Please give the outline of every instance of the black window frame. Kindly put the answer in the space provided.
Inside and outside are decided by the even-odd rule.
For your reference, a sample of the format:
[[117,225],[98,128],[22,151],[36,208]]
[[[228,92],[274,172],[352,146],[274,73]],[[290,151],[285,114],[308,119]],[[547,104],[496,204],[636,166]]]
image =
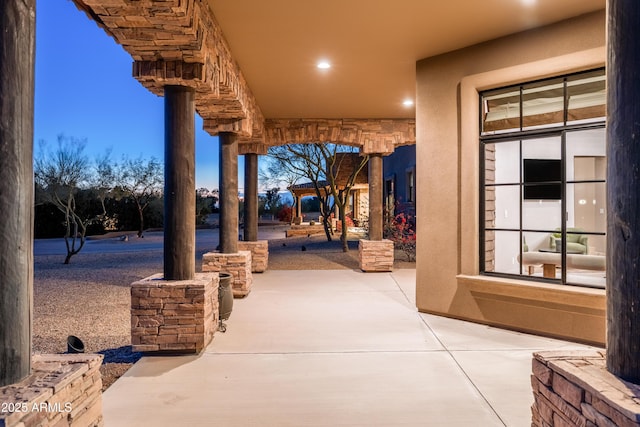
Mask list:
[[[522,260],[523,250],[523,234],[528,232],[543,233],[556,233],[556,229],[544,230],[531,230],[523,228],[523,192],[524,188],[523,171],[523,142],[532,139],[559,137],[561,146],[561,179],[559,183],[561,187],[561,229],[562,247],[566,247],[567,227],[567,198],[566,189],[568,184],[601,183],[606,184],[606,179],[574,180],[567,180],[566,173],[566,144],[567,134],[575,132],[597,129],[604,129],[606,125],[606,119],[587,123],[573,124],[567,124],[568,120],[569,93],[567,83],[570,78],[597,72],[605,72],[604,67],[591,70],[527,82],[484,91],[479,94],[479,126],[480,132],[479,155],[479,203],[479,270],[482,275],[528,280],[583,287],[592,287],[588,284],[567,282],[567,251],[561,251],[561,278],[546,278],[539,276],[532,276],[525,274],[523,264],[519,261],[519,274],[500,272],[486,271],[486,231],[513,231],[519,233],[519,260]],[[547,127],[542,127],[534,129],[523,129],[523,92],[528,85],[557,81],[561,79],[563,83],[564,104],[563,113],[564,119],[562,124],[552,123]],[[519,114],[519,130],[491,133],[483,133],[484,94],[502,90],[518,90],[520,95]],[[486,227],[486,188],[507,185],[519,185],[519,229],[491,227]],[[519,182],[510,183],[486,184],[486,145],[519,141]],[[585,231],[580,233],[585,235],[606,236],[606,232]]]

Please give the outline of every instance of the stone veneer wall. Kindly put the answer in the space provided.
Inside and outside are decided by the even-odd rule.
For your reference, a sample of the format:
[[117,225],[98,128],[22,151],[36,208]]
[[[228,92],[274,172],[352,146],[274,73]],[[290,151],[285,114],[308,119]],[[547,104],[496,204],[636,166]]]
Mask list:
[[252,285],[252,256],[250,251],[239,251],[238,253],[226,254],[215,252],[211,252],[203,254],[202,269],[203,272],[226,272],[232,274],[233,278],[232,286],[234,297],[242,297],[246,296],[250,293]]
[[238,247],[239,251],[251,251],[251,273],[261,273],[267,270],[268,266],[268,259],[269,253],[267,240],[263,240],[259,241],[242,241],[238,242]]
[[99,369],[103,359],[103,355],[90,354],[34,355],[32,359],[32,374],[21,382],[16,384],[0,387],[0,427],[56,426],[66,426],[79,427],[104,425],[102,411],[102,381]]
[[387,239],[376,241],[360,239],[359,244],[359,252],[360,268],[365,272],[385,272],[392,271],[394,260],[394,247],[393,242]]
[[622,380],[607,371],[604,351],[552,351],[546,352],[534,353],[533,364],[532,385],[534,397],[534,403],[532,407],[532,427],[562,427],[569,426],[592,427],[627,427],[640,426],[640,386]]
[[199,352],[209,344],[218,325],[218,288],[219,278],[217,274],[207,273],[197,273],[193,280],[180,280],[172,281],[164,280],[162,274],[157,274],[131,284],[131,339],[133,351],[147,352],[164,351]]

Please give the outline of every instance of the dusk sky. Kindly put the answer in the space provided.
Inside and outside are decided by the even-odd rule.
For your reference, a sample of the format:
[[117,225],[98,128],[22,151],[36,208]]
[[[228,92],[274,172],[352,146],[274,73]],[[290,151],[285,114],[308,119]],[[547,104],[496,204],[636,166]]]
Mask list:
[[[164,99],[153,95],[131,76],[132,58],[111,38],[69,0],[38,0],[36,12],[36,79],[34,148],[37,149],[40,139],[55,144],[58,135],[62,133],[67,136],[87,139],[86,153],[92,160],[108,148],[112,149],[112,159],[118,161],[124,155],[134,158],[141,156],[146,159],[153,156],[164,162]],[[202,130],[202,120],[196,115],[196,187],[218,188],[218,139],[209,135]],[[239,186],[243,187],[243,160],[241,155],[239,159],[240,177]]]

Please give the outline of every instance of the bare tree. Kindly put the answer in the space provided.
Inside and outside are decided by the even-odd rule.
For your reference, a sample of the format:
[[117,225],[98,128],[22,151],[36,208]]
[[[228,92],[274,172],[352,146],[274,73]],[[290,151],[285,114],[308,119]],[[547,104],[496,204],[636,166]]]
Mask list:
[[210,214],[214,211],[215,205],[218,201],[218,189],[211,191],[204,187],[196,189],[196,224],[201,225],[205,224],[208,216]]
[[77,197],[79,190],[88,183],[92,174],[90,162],[84,152],[87,140],[59,135],[57,141],[57,146],[54,150],[48,147],[45,141],[40,141],[40,150],[36,155],[34,162],[34,173],[36,185],[36,203],[46,202],[51,203],[63,213],[65,218],[65,233],[64,237],[67,251],[64,264],[69,264],[71,257],[80,252],[86,240],[86,229],[89,224],[102,218],[106,213],[102,203],[102,212],[90,212],[80,206],[77,202]]
[[324,160],[325,168],[325,173],[334,202],[338,208],[341,225],[341,239],[343,251],[348,252],[348,230],[346,218],[347,210],[349,201],[353,187],[359,174],[367,164],[369,159],[368,155],[360,156],[358,161],[353,163],[346,160],[350,158],[343,154],[356,153],[354,147],[346,147],[333,144],[313,144],[316,146]]
[[315,143],[313,144],[294,144],[272,147],[268,150],[270,157],[274,163],[271,167],[272,174],[278,176],[279,171],[287,170],[294,175],[308,179],[313,184],[316,195],[320,202],[321,213],[327,239],[331,241],[331,231],[330,214],[333,209],[329,195],[333,200],[333,205],[337,206],[342,227],[341,236],[343,251],[348,252],[348,231],[346,217],[349,199],[358,175],[366,165],[368,161],[368,156],[360,156],[357,162],[346,161],[350,158],[344,154],[357,153],[355,148],[333,144]]
[[266,191],[265,200],[265,211],[269,212],[272,216],[272,217],[276,215],[278,211],[282,204],[281,202],[281,198],[279,193],[280,189],[279,187],[274,187]]
[[116,179],[116,183],[119,190],[127,197],[129,197],[135,202],[139,216],[139,222],[138,237],[143,237],[144,225],[144,212],[150,202],[162,192],[163,180],[163,167],[159,160],[153,157],[146,161],[141,157],[134,159],[123,157],[122,162],[117,166]]
[[323,161],[318,149],[312,144],[291,144],[280,146],[274,146],[269,148],[269,162],[266,171],[261,178],[271,184],[284,181],[290,187],[296,184],[301,180],[308,180],[312,183],[314,191],[320,203],[320,209],[324,230],[328,241],[332,241],[332,231],[330,214],[332,210],[330,198],[331,193],[326,184]]
[[[95,193],[101,205],[105,221],[107,218],[107,211],[105,205],[105,199],[111,194],[116,177],[115,172],[116,165],[111,161],[111,149],[107,149],[103,155],[96,156],[94,163],[94,170],[88,179],[88,183],[90,187]],[[110,220],[115,221],[113,217]]]

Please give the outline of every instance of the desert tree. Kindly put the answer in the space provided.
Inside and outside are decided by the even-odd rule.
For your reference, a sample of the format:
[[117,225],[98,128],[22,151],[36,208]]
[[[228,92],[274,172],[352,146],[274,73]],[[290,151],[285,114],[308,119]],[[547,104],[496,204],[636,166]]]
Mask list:
[[265,199],[265,211],[269,212],[272,216],[276,215],[278,210],[282,205],[281,197],[279,193],[280,189],[279,187],[274,187],[267,190],[264,197]]
[[123,196],[131,199],[135,203],[139,218],[138,237],[143,237],[144,227],[144,211],[149,205],[151,201],[158,197],[162,193],[163,183],[163,166],[160,161],[153,157],[147,160],[140,157],[133,159],[125,156],[116,168],[115,177],[116,186]]
[[211,191],[204,187],[196,189],[196,225],[202,225],[206,223],[206,219],[208,215],[214,212],[216,203],[218,202],[218,195],[219,193],[217,189]]
[[95,221],[99,221],[105,216],[104,203],[102,203],[102,210],[88,209],[78,201],[78,193],[87,187],[93,172],[93,166],[84,152],[87,140],[58,135],[56,148],[50,146],[44,141],[40,141],[39,148],[34,160],[34,175],[36,186],[36,203],[50,203],[63,213],[65,230],[64,237],[67,253],[63,264],[68,264],[73,256],[80,252],[85,243],[87,226]]
[[326,184],[323,161],[318,149],[312,144],[290,144],[279,146],[273,146],[269,148],[267,165],[261,174],[261,180],[273,186],[277,183],[284,182],[288,189],[303,180],[310,182],[319,201],[323,226],[328,241],[332,241],[331,212],[333,207],[330,199],[331,193]]
[[360,173],[368,163],[369,155],[362,155],[358,156],[357,161],[351,161],[358,152],[357,148],[332,144],[314,144],[319,152],[324,161],[324,171],[335,205],[338,209],[341,226],[341,239],[343,251],[348,252],[348,242],[347,211],[352,190]]
[[269,157],[273,163],[272,171],[277,177],[278,171],[286,170],[293,174],[311,181],[319,201],[324,228],[328,240],[331,240],[331,231],[330,214],[334,206],[338,208],[338,212],[342,227],[341,234],[341,239],[343,251],[348,251],[348,231],[346,217],[350,197],[358,176],[368,162],[368,156],[359,156],[357,161],[351,161],[359,151],[354,147],[323,143],[314,143],[310,144],[293,144],[271,147],[269,151]]
[[96,156],[94,161],[93,172],[89,177],[88,182],[89,187],[95,195],[100,203],[102,209],[103,215],[101,219],[106,229],[114,229],[116,221],[114,216],[109,217],[105,203],[106,198],[112,194],[114,184],[116,176],[116,165],[111,159],[111,149],[107,149],[104,153]]

